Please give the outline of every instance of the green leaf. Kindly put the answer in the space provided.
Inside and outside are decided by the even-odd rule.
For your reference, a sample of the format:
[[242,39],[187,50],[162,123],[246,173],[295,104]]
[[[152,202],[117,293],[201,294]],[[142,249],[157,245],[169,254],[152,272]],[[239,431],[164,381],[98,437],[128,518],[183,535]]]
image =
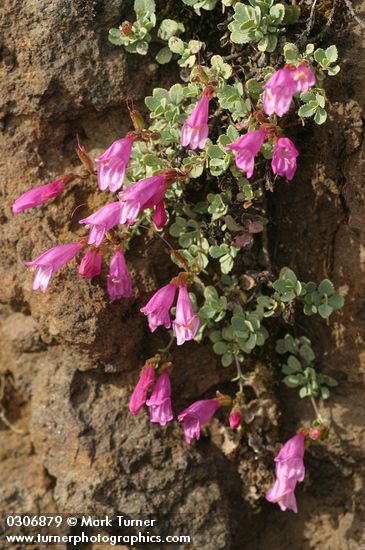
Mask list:
[[286,351],[292,353],[297,353],[297,347],[294,338],[289,334],[287,334],[284,338],[285,348],[286,346]]
[[277,36],[274,34],[267,34],[259,41],[257,46],[259,50],[259,51],[263,51],[272,52],[275,50],[277,43]]
[[304,314],[308,316],[309,316],[316,313],[317,311],[316,307],[311,305],[312,304],[305,304],[303,310]]
[[302,399],[310,395],[310,392],[306,386],[305,386],[301,388],[300,387],[299,394],[300,398],[302,398]]
[[329,76],[334,76],[338,74],[340,70],[340,66],[339,65],[335,65],[337,66],[327,68],[327,72]]
[[333,295],[335,291],[333,283],[328,279],[323,279],[325,280],[322,280],[318,288],[318,291],[323,294],[325,294],[329,296]]
[[218,301],[219,297],[218,293],[215,287],[211,286],[206,286],[204,289],[204,296],[206,300],[210,302],[213,301]]
[[282,354],[286,353],[287,351],[284,339],[280,339],[276,341],[276,346],[275,348],[277,353]]
[[290,375],[284,377],[283,381],[285,385],[286,385],[291,388],[294,388],[301,384],[300,383],[298,376],[294,374],[290,374]]
[[221,340],[222,334],[220,330],[214,330],[209,333],[209,338],[213,344]]
[[321,375],[321,381],[325,383],[327,385],[331,387],[333,387],[338,386],[338,382],[333,377],[326,375]]
[[136,52],[141,55],[146,55],[148,51],[148,43],[144,41],[141,41],[136,44]]
[[332,314],[333,310],[333,309],[330,305],[326,304],[322,304],[318,307],[318,311],[319,315],[323,318],[327,318]]
[[258,99],[259,96],[262,91],[262,84],[257,81],[256,79],[252,78],[248,80],[247,79],[246,85],[248,92],[253,99]]
[[161,23],[158,32],[158,37],[166,41],[173,36],[175,36],[180,33],[184,32],[185,29],[183,24],[171,19],[164,19]]
[[289,63],[295,64],[298,60],[299,56],[299,52],[297,47],[295,44],[291,43],[287,43],[284,47],[283,51],[286,62]]
[[314,113],[315,115],[316,110],[316,106],[313,106],[312,101],[311,103],[307,103],[301,106],[298,111],[298,116],[301,117],[309,117],[313,116]]
[[296,372],[301,372],[302,370],[302,366],[300,362],[295,356],[291,355],[290,355],[288,359],[288,365],[293,373]]
[[201,41],[197,40],[190,40],[188,44],[188,47],[191,53],[194,54],[198,53],[202,47],[203,45],[203,43]]
[[321,386],[320,389],[321,395],[324,400],[328,399],[330,396],[330,390],[325,386]]
[[301,10],[299,6],[295,5],[285,5],[285,16],[282,22],[283,25],[291,24],[295,24],[298,21],[301,14]]
[[154,14],[156,9],[155,0],[135,0],[134,5],[134,10],[136,13],[141,12],[153,14],[153,12]]
[[228,248],[227,245],[215,245],[211,247],[210,246],[209,253],[213,258],[219,258],[225,254]]
[[321,48],[318,48],[314,53],[314,58],[321,66],[326,60],[326,55],[325,51]]
[[170,88],[169,93],[170,98],[172,102],[176,105],[178,105],[182,101],[184,97],[183,86],[180,84],[175,84]]
[[215,316],[216,312],[216,310],[209,305],[204,305],[199,311],[199,317],[203,318],[204,319],[211,319]]
[[338,58],[338,54],[337,47],[334,45],[332,45],[326,49],[325,54],[326,57],[329,62],[332,63],[336,62]]
[[227,352],[222,356],[221,360],[223,367],[227,367],[231,365],[233,361],[233,356],[231,352]]
[[213,346],[214,353],[219,354],[217,355],[222,355],[226,354],[228,348],[227,344],[221,341],[217,341]]
[[210,145],[206,150],[207,153],[210,158],[215,159],[219,158],[220,159],[224,158],[225,154],[226,155],[225,151],[223,151],[221,147],[217,145]]
[[119,46],[123,44],[123,40],[121,34],[120,29],[112,28],[109,31],[108,36],[108,40],[115,45],[117,45]]
[[326,101],[324,96],[316,92],[315,99],[318,105],[322,108],[326,107],[325,106],[325,103]]
[[343,296],[339,294],[335,294],[329,298],[328,303],[334,310],[340,309],[343,307],[344,303],[344,298]]
[[276,25],[280,23],[284,20],[285,14],[285,8],[283,4],[280,3],[276,4],[270,8],[270,16],[276,19],[275,23]]
[[315,357],[314,353],[310,345],[305,344],[300,347],[299,352],[300,355],[307,363],[311,363],[313,360],[314,362]]
[[227,274],[232,270],[234,263],[234,261],[231,255],[226,254],[220,258],[220,264],[222,273]]
[[327,119],[327,113],[324,108],[318,107],[314,117],[314,121],[319,125],[323,124]]
[[163,47],[156,55],[156,61],[160,64],[166,64],[170,62],[172,58],[172,54],[171,50],[167,47]]
[[168,46],[172,52],[181,55],[184,53],[185,45],[183,41],[179,38],[175,36],[174,36],[170,38],[168,42]]

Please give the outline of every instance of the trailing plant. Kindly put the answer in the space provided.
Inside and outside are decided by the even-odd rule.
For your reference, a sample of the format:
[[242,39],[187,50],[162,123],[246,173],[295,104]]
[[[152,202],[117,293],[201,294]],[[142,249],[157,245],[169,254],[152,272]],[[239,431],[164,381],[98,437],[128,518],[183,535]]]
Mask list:
[[[222,43],[215,53],[208,53],[202,41],[184,35],[184,22],[165,19],[160,22],[155,38],[167,44],[157,53],[157,61],[168,64],[174,58],[182,69],[182,82],[175,83],[169,89],[157,88],[145,99],[150,121],[146,124],[137,110],[129,109],[133,129],[124,138],[118,138],[94,163],[79,142],[76,150],[83,167],[80,172],[64,175],[51,182],[26,192],[13,203],[13,210],[16,214],[57,197],[74,180],[97,178],[99,190],[117,193],[115,200],[78,222],[90,230],[88,236],[54,247],[26,265],[36,268],[33,288],[45,292],[53,274],[84,250],[78,270],[81,276],[90,279],[100,275],[103,261],[110,260],[106,288],[111,300],[132,297],[133,285],[125,256],[135,237],[144,235],[146,229],[168,247],[173,274],[140,311],[146,315],[151,333],[161,326],[170,331],[171,339],[166,348],[147,360],[130,401],[130,413],[137,415],[146,403],[152,420],[163,426],[175,417],[171,401],[170,375],[173,361],[172,347],[175,342],[179,346],[190,340],[210,342],[223,367],[232,370],[232,382],[238,387],[231,393],[197,401],[177,416],[183,424],[186,442],[200,438],[200,429],[221,407],[227,407],[229,424],[234,430],[241,425],[245,406],[244,386],[249,375],[249,356],[255,357],[270,342],[277,340],[276,349],[286,385],[298,389],[300,398],[309,398],[317,415],[311,428],[304,429],[283,447],[276,460],[278,481],[266,498],[295,511],[294,483],[303,479],[304,465],[291,478],[280,461],[303,461],[304,445],[328,436],[328,421],[319,415],[315,398],[327,399],[336,381],[319,369],[308,337],[282,333],[295,323],[296,315],[317,315],[328,322],[334,312],[343,306],[343,298],[328,279],[315,282],[300,281],[294,272],[286,266],[277,274],[270,263],[267,194],[286,180],[293,182],[300,152],[292,140],[292,128],[297,124],[323,124],[326,119],[325,78],[338,74],[337,47],[317,48],[309,42],[300,48],[295,44],[302,31],[300,7],[267,0],[251,0],[245,3],[232,0],[182,0],[198,14],[203,10],[223,9],[228,18],[222,27]],[[135,0],[136,20],[110,30],[109,40],[133,53],[146,54],[158,19],[154,0]],[[291,184],[293,193],[298,182]]]

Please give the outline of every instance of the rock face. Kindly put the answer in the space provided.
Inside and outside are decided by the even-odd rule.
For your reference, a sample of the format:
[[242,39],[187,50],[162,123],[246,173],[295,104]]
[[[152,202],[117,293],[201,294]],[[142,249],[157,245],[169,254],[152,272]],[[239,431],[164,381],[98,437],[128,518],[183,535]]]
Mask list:
[[[137,245],[128,258],[136,286],[132,300],[111,304],[106,299],[102,281],[91,282],[76,277],[73,263],[59,273],[44,296],[31,292],[32,274],[26,271],[22,263],[58,243],[83,234],[76,221],[105,203],[105,195],[95,192],[95,181],[73,182],[65,194],[48,205],[13,217],[10,203],[32,185],[38,185],[75,168],[79,164],[73,151],[77,132],[93,158],[129,128],[123,101],[127,99],[137,102],[168,77],[139,56],[129,56],[106,41],[107,30],[128,16],[132,3],[121,0],[47,0],[8,0],[0,9],[3,29],[0,45],[0,149],[3,154],[0,171],[3,192],[0,260],[1,342],[1,380],[0,411],[18,432],[0,420],[1,508],[2,512],[118,514],[133,518],[156,514],[167,517],[159,525],[159,534],[189,534],[194,548],[219,550],[309,548],[360,549],[364,515],[363,478],[364,422],[363,399],[363,280],[365,235],[362,222],[364,165],[362,111],[365,95],[361,80],[364,68],[362,31],[352,22],[338,36],[343,71],[330,92],[332,103],[329,124],[302,139],[301,169],[296,183],[279,185],[270,199],[272,214],[272,256],[276,266],[291,265],[301,276],[316,279],[328,275],[348,293],[346,308],[327,329],[320,321],[306,323],[306,330],[324,356],[324,367],[342,382],[334,392],[332,415],[335,436],[325,445],[307,451],[308,476],[304,489],[299,492],[300,515],[282,514],[274,507],[258,500],[271,479],[271,455],[266,449],[278,442],[276,396],[258,386],[254,403],[262,438],[255,442],[249,434],[231,434],[218,417],[197,446],[186,447],[179,426],[171,425],[164,429],[150,425],[144,412],[136,419],[127,413],[128,398],[141,363],[167,342],[163,334],[149,335],[139,309],[150,292],[162,283],[168,264],[160,243],[153,243],[147,252]],[[173,354],[177,366],[172,383],[178,411],[193,399],[212,395],[219,384],[230,379],[231,373],[213,367],[214,358],[209,350],[192,344]],[[282,436],[290,435],[300,418],[310,418],[308,404],[298,406],[290,391],[281,391]],[[259,376],[270,380],[270,371],[258,364]]]

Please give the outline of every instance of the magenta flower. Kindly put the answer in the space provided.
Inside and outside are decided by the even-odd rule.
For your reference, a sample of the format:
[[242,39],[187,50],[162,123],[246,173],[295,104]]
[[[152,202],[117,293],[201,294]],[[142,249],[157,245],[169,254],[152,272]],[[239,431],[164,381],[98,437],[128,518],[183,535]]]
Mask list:
[[166,224],[167,220],[167,215],[164,203],[165,202],[161,201],[156,206],[152,219],[157,228],[160,229]]
[[178,415],[178,422],[184,421],[183,422],[185,440],[189,445],[193,438],[200,439],[200,430],[201,426],[209,422],[219,407],[219,403],[217,399],[212,399],[208,400],[200,400],[187,407],[183,412]]
[[229,423],[231,428],[233,429],[237,429],[241,422],[241,413],[237,410],[232,410],[229,416]]
[[146,402],[147,398],[147,393],[154,383],[155,375],[155,370],[152,364],[147,364],[142,370],[140,377],[134,389],[129,402],[129,409],[132,415],[138,415],[143,406]]
[[27,209],[36,207],[61,194],[65,188],[65,183],[67,183],[73,179],[73,175],[69,175],[46,184],[29,190],[16,199],[12,206],[13,213],[17,214]]
[[93,277],[98,276],[101,272],[102,256],[98,250],[94,248],[95,249],[89,249],[83,257],[80,263],[78,271],[80,275],[81,275],[87,279],[92,279]]
[[280,69],[274,73],[263,87],[264,89],[263,104],[264,110],[267,115],[271,115],[274,113],[278,116],[282,116],[289,111],[292,100],[294,95],[297,91],[297,84],[294,82],[293,77],[294,69],[290,67],[285,67]]
[[296,68],[290,67],[285,67],[277,71],[272,75],[264,86],[263,106],[266,114],[271,115],[275,113],[278,116],[282,116],[289,111],[293,96],[298,93],[306,92],[315,85],[316,79],[312,70],[307,65],[303,64]]
[[303,64],[298,66],[292,74],[293,80],[296,85],[296,93],[305,93],[316,84],[316,78],[314,72],[305,64]]
[[129,298],[132,294],[132,282],[125,259],[123,252],[118,249],[110,261],[109,272],[107,276],[107,289],[109,296],[112,301],[122,298]]
[[185,147],[188,146],[192,149],[204,149],[207,141],[209,129],[208,126],[209,104],[212,94],[211,88],[205,89],[201,98],[192,112],[183,125],[181,137],[181,145]]
[[150,398],[146,403],[150,410],[150,421],[154,423],[158,423],[162,426],[173,419],[173,414],[171,402],[171,386],[168,372],[164,371],[158,378]]
[[157,291],[143,308],[140,309],[141,312],[148,316],[148,321],[151,332],[154,332],[159,325],[164,325],[167,329],[171,327],[171,322],[169,312],[175,297],[176,288],[176,284],[169,283]]
[[125,177],[126,167],[130,158],[132,147],[135,137],[133,134],[128,134],[125,138],[117,140],[100,156],[94,160],[98,163],[98,185],[101,190],[106,190],[108,187],[111,192],[117,191],[122,185]]
[[33,266],[37,266],[36,273],[33,284],[33,290],[36,290],[40,288],[43,293],[45,292],[47,288],[52,275],[68,262],[75,257],[84,245],[81,243],[72,243],[68,244],[60,245],[46,251],[33,261],[25,262],[25,265],[33,267]]
[[104,238],[106,233],[116,225],[121,223],[121,206],[119,200],[108,204],[104,206],[97,211],[86,218],[79,221],[80,224],[87,224],[92,226],[92,228],[89,235],[88,244],[94,244],[99,247]]
[[278,503],[282,511],[290,508],[293,512],[297,512],[297,506],[294,492],[297,482],[302,482],[305,474],[305,469],[303,460],[304,454],[304,446],[305,436],[302,434],[297,434],[285,443],[278,455],[275,457],[276,467],[276,480],[274,486],[267,491],[266,495],[266,499],[271,502]]
[[252,177],[254,169],[255,156],[257,155],[267,137],[268,130],[257,129],[247,133],[239,138],[233,143],[225,147],[226,150],[232,150],[235,156],[235,161],[238,168],[246,173],[248,179]]
[[156,207],[153,218],[159,228],[163,226],[167,219],[164,209],[163,201],[167,188],[176,178],[177,174],[175,170],[165,170],[158,175],[143,179],[133,184],[119,194],[119,198],[121,205],[121,224],[127,223],[131,225],[135,222],[140,212],[145,209]]
[[173,328],[177,341],[177,345],[181,345],[186,341],[192,340],[195,336],[200,326],[200,321],[198,315],[194,313],[187,286],[181,286],[179,289],[178,299],[177,300],[175,320],[173,322]]
[[296,148],[292,141],[288,138],[279,138],[276,143],[274,149],[272,161],[272,169],[275,174],[285,177],[288,181],[292,180],[296,171],[297,166],[297,162],[296,160],[299,154],[299,152]]

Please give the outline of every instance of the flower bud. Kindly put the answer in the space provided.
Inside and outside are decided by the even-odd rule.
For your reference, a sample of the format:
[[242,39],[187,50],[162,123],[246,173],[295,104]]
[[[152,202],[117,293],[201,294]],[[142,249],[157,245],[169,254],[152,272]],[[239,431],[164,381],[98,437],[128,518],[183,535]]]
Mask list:
[[99,275],[101,271],[102,256],[98,250],[95,248],[93,249],[89,249],[83,257],[80,263],[78,271],[80,275],[87,279],[91,279],[94,277]]
[[232,410],[229,416],[229,423],[231,428],[233,429],[237,429],[241,422],[241,414],[239,410],[232,409]]
[[315,428],[311,430],[309,435],[311,439],[316,440],[320,439],[321,437],[321,432],[320,428]]
[[132,25],[129,21],[125,21],[119,28],[121,32],[122,35],[127,36],[131,33],[132,29]]
[[145,124],[141,114],[140,115],[139,111],[133,109],[128,111],[130,116],[135,129],[135,130],[139,130],[145,128]]

